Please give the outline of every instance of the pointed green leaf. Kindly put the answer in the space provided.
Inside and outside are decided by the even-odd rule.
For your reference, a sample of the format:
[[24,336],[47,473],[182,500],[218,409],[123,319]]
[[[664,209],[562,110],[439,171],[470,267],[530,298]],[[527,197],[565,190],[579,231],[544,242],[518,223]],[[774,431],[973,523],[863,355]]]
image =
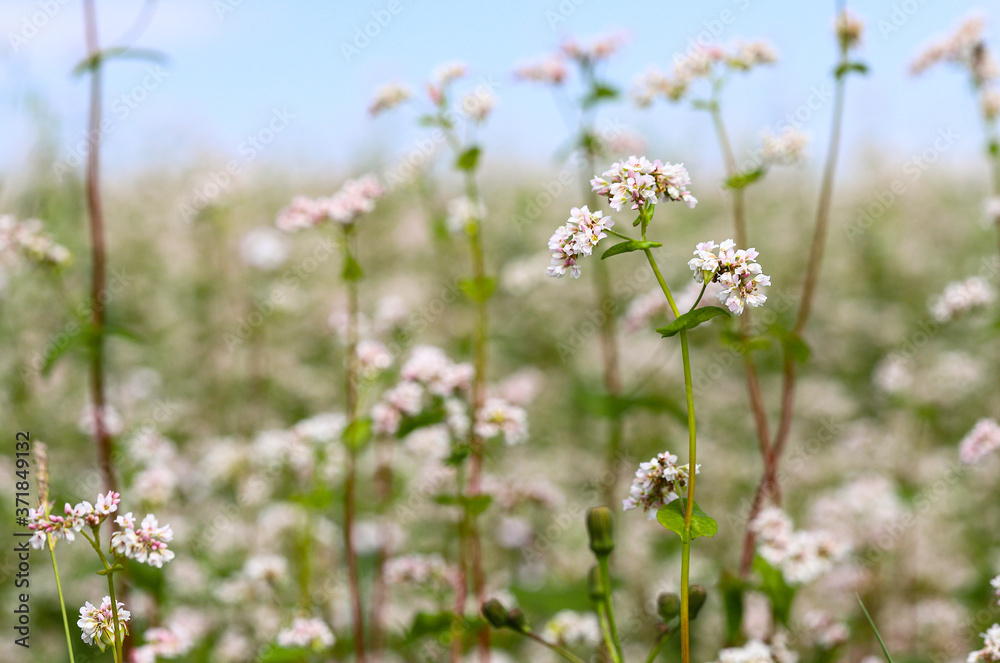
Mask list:
[[656,330],[663,338],[674,336],[682,330],[693,328],[712,318],[720,316],[730,316],[729,312],[719,307],[710,306],[695,309],[678,317],[672,322],[666,326]]
[[163,63],[168,59],[164,53],[152,49],[124,47],[111,47],[89,56],[76,65],[71,73],[74,77],[95,69],[105,61],[113,59],[135,59]]
[[345,445],[350,449],[354,451],[358,451],[364,447],[372,438],[372,421],[369,417],[364,417],[353,422],[346,427],[342,435],[342,439]]
[[603,253],[601,258],[602,260],[612,256],[630,252],[645,250],[662,246],[661,243],[649,241],[631,240],[619,243],[612,246]]
[[759,574],[761,581],[761,590],[770,598],[774,619],[784,625],[788,627],[792,604],[796,592],[796,588],[788,584],[781,572],[772,566],[762,557],[757,556],[753,563],[754,570]]
[[811,349],[799,334],[779,324],[773,324],[769,329],[770,333],[781,342],[785,352],[795,360],[801,363],[807,362],[811,355]]
[[473,171],[477,167],[481,151],[481,150],[477,145],[469,148],[459,156],[456,162],[456,168],[467,171]]
[[[683,541],[685,537],[685,529],[684,524],[685,514],[681,505],[681,500],[677,499],[657,511],[657,520],[665,528],[678,534]],[[716,521],[706,514],[695,501],[693,508],[691,526],[691,538],[706,537],[713,537],[718,531],[718,525]]]
[[587,96],[583,99],[582,104],[584,108],[590,108],[606,100],[612,100],[618,97],[620,93],[618,89],[613,86],[606,83],[595,82]]
[[363,276],[363,271],[360,265],[352,255],[348,254],[345,258],[342,275],[343,280],[348,282],[360,280]]
[[737,174],[730,178],[726,182],[726,186],[733,189],[741,189],[757,181],[765,174],[766,169],[762,167],[755,170]]
[[868,65],[862,62],[845,62],[837,66],[834,73],[836,79],[840,79],[852,72],[856,72],[862,75],[866,75],[869,71]]

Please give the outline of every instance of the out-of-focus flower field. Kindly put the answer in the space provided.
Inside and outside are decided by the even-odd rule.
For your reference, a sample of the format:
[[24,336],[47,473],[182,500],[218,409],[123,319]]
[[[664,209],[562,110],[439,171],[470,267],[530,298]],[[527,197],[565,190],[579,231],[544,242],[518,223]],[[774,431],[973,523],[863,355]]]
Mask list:
[[[106,256],[96,256],[87,164],[53,179],[60,147],[44,142],[3,189],[0,223],[0,410],[7,442],[0,457],[6,505],[27,481],[32,530],[4,516],[2,661],[68,661],[67,637],[76,661],[556,661],[870,662],[889,654],[895,662],[1000,662],[1000,347],[997,160],[997,75],[981,26],[974,19],[914,62],[915,71],[948,65],[969,78],[986,128],[981,157],[956,171],[936,163],[950,145],[947,131],[917,154],[875,154],[840,144],[838,179],[823,176],[834,147],[785,128],[765,136],[720,133],[739,156],[723,163],[627,132],[601,133],[600,114],[616,104],[688,105],[706,121],[739,115],[737,100],[725,99],[726,80],[783,64],[763,41],[713,46],[683,54],[674,70],[638,72],[635,82],[602,79],[601,66],[625,45],[617,37],[569,42],[535,65],[509,63],[519,86],[565,86],[579,102],[580,129],[562,155],[538,154],[533,167],[496,160],[477,130],[504,108],[456,62],[428,75],[432,83],[392,84],[355,105],[420,121],[433,147],[403,144],[340,172],[295,173],[265,164],[212,196],[213,165],[149,166],[98,181]],[[858,18],[830,15],[830,84],[847,88],[869,68]],[[30,534],[30,648],[18,647],[19,557],[11,531]],[[607,529],[592,507],[611,507],[610,589],[596,564]],[[108,584],[130,616],[117,654]],[[687,512],[690,452],[697,443],[697,509]],[[657,334],[686,310],[717,316]],[[682,612],[670,603],[703,592],[705,605]],[[849,105],[821,110],[835,122],[853,122]],[[94,370],[103,376],[103,414],[95,414]],[[40,495],[40,462],[48,468],[50,515]],[[16,432],[30,431],[30,455],[17,455]],[[602,259],[619,235],[638,244]],[[68,617],[65,626],[51,560],[55,559]],[[99,57],[84,76],[114,75]],[[106,268],[95,306],[95,260]]]

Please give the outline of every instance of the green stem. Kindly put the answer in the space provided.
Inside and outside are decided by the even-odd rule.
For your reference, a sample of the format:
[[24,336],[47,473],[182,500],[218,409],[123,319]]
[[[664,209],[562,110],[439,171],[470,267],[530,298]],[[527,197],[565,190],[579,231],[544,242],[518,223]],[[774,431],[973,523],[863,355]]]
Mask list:
[[524,633],[525,636],[552,650],[566,660],[575,663],[583,663],[585,662],[564,648],[554,643],[552,643],[532,632],[529,631]]
[[621,663],[623,660],[622,650],[615,620],[611,595],[611,581],[609,559],[609,555],[598,555],[598,563],[603,585],[606,589],[602,599],[612,642],[612,646],[609,650],[615,663]]
[[708,282],[709,284],[709,279],[705,279],[701,290],[698,297],[694,303],[689,310],[689,312],[694,310],[698,305],[702,299],[705,292],[707,288]]
[[114,571],[100,547],[99,540],[99,533],[96,527],[92,528],[94,537],[87,536],[85,532],[80,532],[90,543],[99,556],[104,568],[104,574],[107,579],[112,612],[115,640],[114,655],[116,663],[123,663],[123,657],[122,652],[123,644],[123,640],[120,629],[117,606],[117,597],[113,579]]
[[[689,469],[684,520],[684,535],[682,539],[681,602],[681,637],[682,663],[689,663],[690,659],[689,575],[690,567],[690,556],[691,524],[693,513],[696,471],[697,467],[696,446],[696,426],[694,406],[693,385],[687,334],[687,330],[681,330],[679,334],[682,353],[689,435]],[[679,311],[650,250],[646,248],[644,252],[650,265],[674,315],[678,317]]]
[[613,658],[618,655],[614,646],[614,640],[610,630],[610,626],[607,617],[607,611],[603,600],[596,603],[595,607],[598,617],[598,621],[604,641],[604,645],[609,654]]
[[[54,542],[50,533],[46,537],[52,563],[62,616],[69,658],[70,663],[75,663],[69,624],[67,614],[58,567],[54,550]],[[46,517],[48,517],[48,508],[46,505]]]
[[646,663],[653,663],[664,648],[675,631],[674,629],[668,629],[661,634],[652,650],[650,652],[646,659]]

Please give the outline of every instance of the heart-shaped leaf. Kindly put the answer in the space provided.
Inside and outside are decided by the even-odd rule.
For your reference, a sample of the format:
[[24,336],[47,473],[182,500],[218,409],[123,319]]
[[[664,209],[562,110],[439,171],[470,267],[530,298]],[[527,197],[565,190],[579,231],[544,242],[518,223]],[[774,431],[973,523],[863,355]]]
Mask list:
[[[685,537],[685,529],[684,524],[685,514],[681,505],[681,500],[677,499],[657,511],[657,520],[665,528],[678,534],[683,541]],[[693,506],[691,525],[691,538],[706,537],[713,537],[718,531],[718,525],[716,521],[706,514],[695,502]]]
[[459,156],[456,162],[457,168],[467,171],[471,171],[475,169],[478,163],[481,150],[478,146],[473,146],[468,149]]
[[730,316],[729,312],[719,307],[710,306],[712,307],[702,307],[681,315],[668,325],[656,330],[663,338],[674,336],[682,330],[693,328],[712,318],[720,316]]

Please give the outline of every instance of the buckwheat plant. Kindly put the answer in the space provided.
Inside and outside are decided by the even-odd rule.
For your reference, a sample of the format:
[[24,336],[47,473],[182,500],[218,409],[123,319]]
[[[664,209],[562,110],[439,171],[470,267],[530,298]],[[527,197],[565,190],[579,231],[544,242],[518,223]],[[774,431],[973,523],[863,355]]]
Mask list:
[[[778,467],[790,434],[795,399],[797,363],[808,358],[809,350],[801,336],[811,313],[813,299],[817,289],[828,230],[843,116],[846,77],[853,73],[866,74],[868,66],[854,57],[862,39],[864,24],[839,2],[834,27],[839,57],[833,71],[835,87],[831,134],[823,173],[801,299],[795,323],[788,327],[777,323],[767,329],[784,350],[779,422],[773,437],[753,349],[759,344],[749,315],[741,316],[736,342],[742,356],[748,396],[764,467],[749,512],[739,573],[746,578],[754,561],[755,533],[749,525],[769,499],[780,504],[781,497],[778,479]],[[675,102],[688,98],[699,81],[707,81],[710,91],[708,98],[692,98],[692,107],[710,112],[726,168],[725,188],[731,192],[734,238],[738,246],[749,244],[746,191],[749,186],[762,180],[772,167],[793,164],[803,159],[807,137],[795,127],[786,124],[775,134],[766,130],[762,136],[762,147],[745,163],[738,162],[722,115],[721,96],[728,76],[776,62],[774,51],[765,41],[747,43],[738,42],[727,48],[717,45],[699,46],[675,60],[674,73],[670,77],[653,69],[639,80],[634,96],[639,106],[647,106],[659,97]]]
[[35,549],[48,548],[52,561],[64,624],[69,660],[74,661],[68,621],[55,553],[56,542],[60,539],[72,544],[78,535],[87,540],[98,556],[102,567],[96,574],[106,577],[109,592],[96,607],[88,600],[80,610],[77,625],[81,630],[81,637],[86,644],[95,645],[103,652],[111,647],[115,663],[124,663],[123,649],[131,614],[117,597],[114,575],[126,569],[127,559],[159,569],[174,558],[174,553],[167,547],[174,537],[170,525],[161,526],[154,515],[148,513],[139,523],[132,512],[117,516],[107,549],[101,545],[101,526],[120,510],[121,495],[113,491],[99,495],[94,503],[84,501],[72,506],[66,502],[61,515],[56,515],[49,500],[48,465],[44,446],[40,446],[37,451],[40,504],[38,508],[29,510],[29,529],[34,532],[29,544]]
[[[600,74],[603,63],[620,49],[626,38],[622,33],[611,33],[584,44],[573,38],[566,39],[559,52],[520,66],[514,71],[517,79],[543,84],[550,88],[561,107],[566,101],[570,64],[575,70],[581,90],[573,100],[576,117],[567,119],[567,124],[578,127],[576,133],[570,136],[569,143],[573,150],[566,161],[581,163],[589,209],[597,207],[597,196],[587,181],[596,168],[597,160],[619,150],[627,139],[621,129],[601,132],[597,130],[597,113],[600,107],[620,97],[620,91]],[[605,315],[600,325],[603,379],[605,392],[612,402],[619,403],[622,390],[617,334],[618,316],[615,309]],[[622,442],[624,421],[622,407],[611,408],[607,433],[605,471],[613,479],[606,482],[604,500],[609,505],[613,503],[617,486],[618,462]],[[595,302],[602,303],[612,298],[611,278],[607,267],[599,262],[593,269]]]
[[[641,251],[648,261],[675,320],[657,331],[663,338],[679,336],[682,355],[688,430],[688,463],[678,467],[677,457],[667,451],[640,465],[623,506],[625,510],[641,508],[682,539],[679,609],[675,610],[681,638],[681,656],[684,663],[690,662],[690,623],[704,599],[704,587],[693,593],[689,581],[692,539],[702,536],[714,536],[719,527],[695,502],[695,478],[698,473],[696,423],[688,331],[717,316],[741,315],[748,307],[759,307],[767,300],[764,291],[771,283],[756,260],[757,250],[737,248],[733,240],[699,243],[689,264],[694,281],[701,284],[701,294],[686,312],[680,311],[652,252],[663,244],[647,239],[647,231],[660,201],[680,202],[693,209],[698,201],[687,188],[692,183],[684,166],[632,156],[590,180],[594,192],[607,200],[617,214],[626,209],[638,215],[631,225],[639,230],[638,238],[614,229],[613,218],[587,206],[572,209],[566,223],[555,231],[548,243],[553,256],[548,272],[549,276],[578,278],[582,270],[581,262],[611,235],[624,240],[604,250],[602,259]],[[588,516],[588,531],[598,564],[591,578],[591,590],[607,650],[613,662],[623,662],[622,648],[615,622],[612,600],[609,558],[614,547],[610,510],[596,507]],[[522,620],[496,603],[483,608],[489,623],[531,634]],[[710,282],[719,284],[717,299],[727,307],[697,307]],[[674,613],[670,611],[663,632],[648,660],[653,660],[669,636]],[[575,660],[556,644],[532,635],[570,660]]]
[[[466,63],[456,61],[443,64],[436,68],[425,88],[430,110],[420,117],[420,125],[432,128],[434,141],[444,141],[452,152],[454,170],[461,175],[465,191],[449,205],[449,225],[452,230],[463,232],[467,238],[472,275],[461,282],[461,289],[476,308],[473,338],[473,375],[470,398],[472,417],[478,420],[487,403],[486,386],[489,328],[488,306],[497,282],[487,274],[483,240],[483,226],[487,213],[476,179],[482,149],[477,141],[477,131],[490,115],[495,104],[493,92],[489,84],[481,83],[453,104],[454,83],[468,75]],[[478,523],[478,512],[466,507],[461,525],[460,590],[456,597],[455,612],[464,615],[467,589],[470,583],[479,604],[486,600],[486,574],[482,559],[482,546]],[[474,502],[482,492],[482,483],[484,446],[483,429],[475,424],[468,431],[468,473],[461,473],[463,485],[458,492],[468,498],[463,504]],[[390,84],[380,89],[368,110],[375,115],[410,99],[412,95],[408,88],[399,84]],[[489,660],[489,630],[481,627],[478,640],[479,657],[485,663]],[[455,636],[451,657],[456,661],[461,652],[461,638]]]
[[359,354],[359,283],[364,274],[357,257],[357,223],[360,218],[374,210],[376,200],[384,194],[384,189],[375,177],[371,174],[349,180],[332,196],[313,199],[302,196],[296,197],[289,206],[279,212],[276,222],[277,228],[290,232],[322,226],[333,227],[342,250],[343,262],[341,276],[348,293],[348,307],[346,325],[345,374],[346,423],[341,434],[341,440],[347,450],[344,473],[343,524],[344,546],[349,578],[354,645],[358,662],[365,662],[365,647],[363,605],[355,539],[357,455],[371,439],[371,421],[361,416],[359,408],[359,388],[362,360]]

